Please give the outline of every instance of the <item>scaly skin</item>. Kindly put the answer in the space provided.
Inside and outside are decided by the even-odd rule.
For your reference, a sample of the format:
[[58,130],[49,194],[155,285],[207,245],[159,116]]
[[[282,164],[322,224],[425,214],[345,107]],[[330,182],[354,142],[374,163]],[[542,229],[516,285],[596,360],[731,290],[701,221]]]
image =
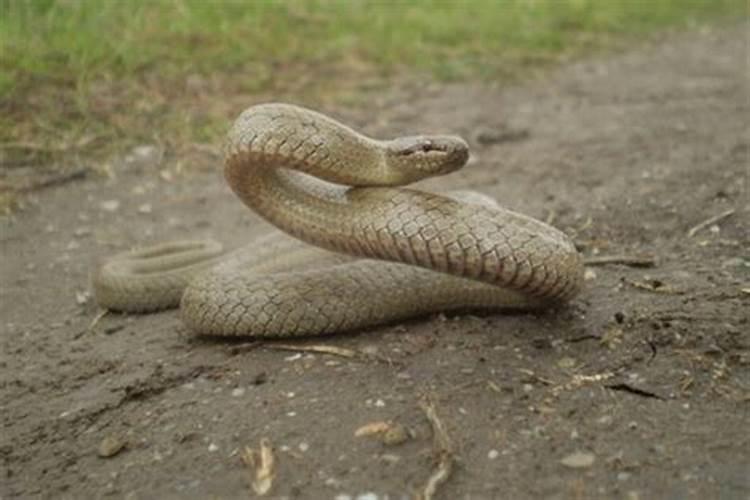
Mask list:
[[228,135],[225,153],[225,176],[232,189],[246,205],[291,236],[331,252],[310,248],[282,235],[269,236],[265,241],[220,257],[220,248],[181,243],[118,256],[100,269],[94,280],[97,299],[102,306],[120,310],[148,311],[177,305],[174,297],[180,297],[184,322],[197,334],[277,337],[335,333],[436,311],[475,308],[535,308],[558,304],[573,297],[581,288],[583,263],[571,241],[561,232],[537,220],[504,209],[478,195],[446,196],[397,187],[429,176],[445,174],[463,166],[469,154],[466,144],[459,138],[443,136],[415,136],[386,141],[372,140],[319,113],[290,105],[268,104],[249,108],[237,120]]

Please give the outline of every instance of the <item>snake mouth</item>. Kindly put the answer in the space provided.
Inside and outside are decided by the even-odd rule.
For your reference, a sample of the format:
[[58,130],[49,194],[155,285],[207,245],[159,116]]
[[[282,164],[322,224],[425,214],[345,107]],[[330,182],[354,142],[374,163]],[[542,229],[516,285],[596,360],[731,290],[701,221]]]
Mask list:
[[438,153],[450,153],[451,151],[447,144],[438,143],[428,139],[423,140],[407,146],[395,152],[400,156],[410,156],[418,154],[426,154],[435,152]]

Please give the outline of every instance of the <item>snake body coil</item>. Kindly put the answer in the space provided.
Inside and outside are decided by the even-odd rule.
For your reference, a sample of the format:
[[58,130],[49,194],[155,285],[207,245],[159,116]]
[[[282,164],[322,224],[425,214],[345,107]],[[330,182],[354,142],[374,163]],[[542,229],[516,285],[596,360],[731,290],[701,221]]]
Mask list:
[[[462,167],[469,155],[463,140],[448,136],[417,136],[377,142],[319,113],[291,105],[268,104],[251,107],[240,115],[228,134],[225,151],[225,176],[234,193],[249,207],[295,239],[277,233],[235,252],[223,254],[219,245],[212,242],[176,242],[116,256],[101,267],[93,279],[98,304],[111,309],[142,312],[180,306],[185,323],[198,334],[217,335],[286,336],[334,333],[435,311],[474,308],[523,308],[548,306],[570,299],[581,287],[583,266],[576,248],[563,233],[535,219],[503,209],[482,195],[470,192],[446,196],[398,187],[426,177],[445,174]],[[304,246],[298,239],[322,249]]]

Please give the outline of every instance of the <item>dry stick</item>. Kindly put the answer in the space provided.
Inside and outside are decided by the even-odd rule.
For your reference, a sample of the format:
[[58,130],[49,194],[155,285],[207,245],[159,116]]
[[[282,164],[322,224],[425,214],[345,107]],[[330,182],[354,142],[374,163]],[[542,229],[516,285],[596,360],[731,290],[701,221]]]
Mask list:
[[354,350],[327,345],[299,345],[275,343],[263,343],[262,347],[279,350],[299,352],[310,352],[324,354],[329,354],[343,357],[349,359],[355,359],[364,355]]
[[97,314],[93,319],[85,331],[85,333],[89,333],[92,332],[101,319],[108,315],[110,311],[108,309],[104,309],[97,313]]
[[0,191],[9,190],[19,192],[29,192],[57,185],[65,184],[74,180],[82,179],[86,177],[90,170],[87,168],[81,168],[70,171],[63,172],[50,175],[37,180],[32,181],[18,187],[14,188],[10,186],[0,186]]
[[584,264],[587,266],[599,266],[609,264],[621,264],[633,267],[648,268],[656,266],[656,260],[654,257],[644,256],[610,255],[612,256],[602,256],[588,257],[584,258]]
[[339,356],[348,359],[357,359],[370,361],[374,360],[391,365],[400,365],[401,363],[386,357],[374,354],[370,354],[355,350],[328,345],[319,344],[313,345],[300,345],[269,342],[262,342],[259,346],[271,349],[299,352],[307,352]]
[[263,496],[267,494],[272,487],[276,475],[275,466],[275,459],[270,441],[266,438],[260,439],[260,447],[257,451],[246,446],[240,455],[241,459],[248,469],[249,482],[255,494],[259,496]]
[[735,213],[735,209],[731,208],[698,224],[689,230],[687,234],[688,237],[693,237],[697,232],[706,227],[712,224],[720,221],[730,216]]
[[433,450],[438,459],[437,466],[434,471],[430,476],[421,491],[416,497],[417,500],[431,500],[433,499],[438,487],[448,479],[452,471],[453,465],[453,447],[444,425],[437,415],[434,404],[430,398],[426,397],[419,401],[420,407],[424,413],[432,428],[433,434]]
[[40,189],[63,184],[76,180],[85,178],[89,172],[89,168],[80,168],[70,171],[51,175],[38,181],[32,182],[27,185],[20,188],[19,191],[24,192],[28,192]]

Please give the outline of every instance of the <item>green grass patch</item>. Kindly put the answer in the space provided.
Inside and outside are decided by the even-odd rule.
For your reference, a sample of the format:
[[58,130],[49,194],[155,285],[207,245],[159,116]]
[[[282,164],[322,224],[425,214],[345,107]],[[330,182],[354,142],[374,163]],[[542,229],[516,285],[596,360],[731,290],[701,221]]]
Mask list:
[[297,1],[119,0],[0,0],[0,138],[6,158],[35,157],[72,152],[100,155],[136,142],[156,141],[177,150],[193,143],[216,142],[229,121],[245,104],[260,99],[293,99],[312,103],[376,84],[393,75],[418,75],[444,79],[507,79],[531,69],[669,27],[693,26],[723,18],[739,18],[746,14],[746,0],[455,0],[371,1],[317,0]]

